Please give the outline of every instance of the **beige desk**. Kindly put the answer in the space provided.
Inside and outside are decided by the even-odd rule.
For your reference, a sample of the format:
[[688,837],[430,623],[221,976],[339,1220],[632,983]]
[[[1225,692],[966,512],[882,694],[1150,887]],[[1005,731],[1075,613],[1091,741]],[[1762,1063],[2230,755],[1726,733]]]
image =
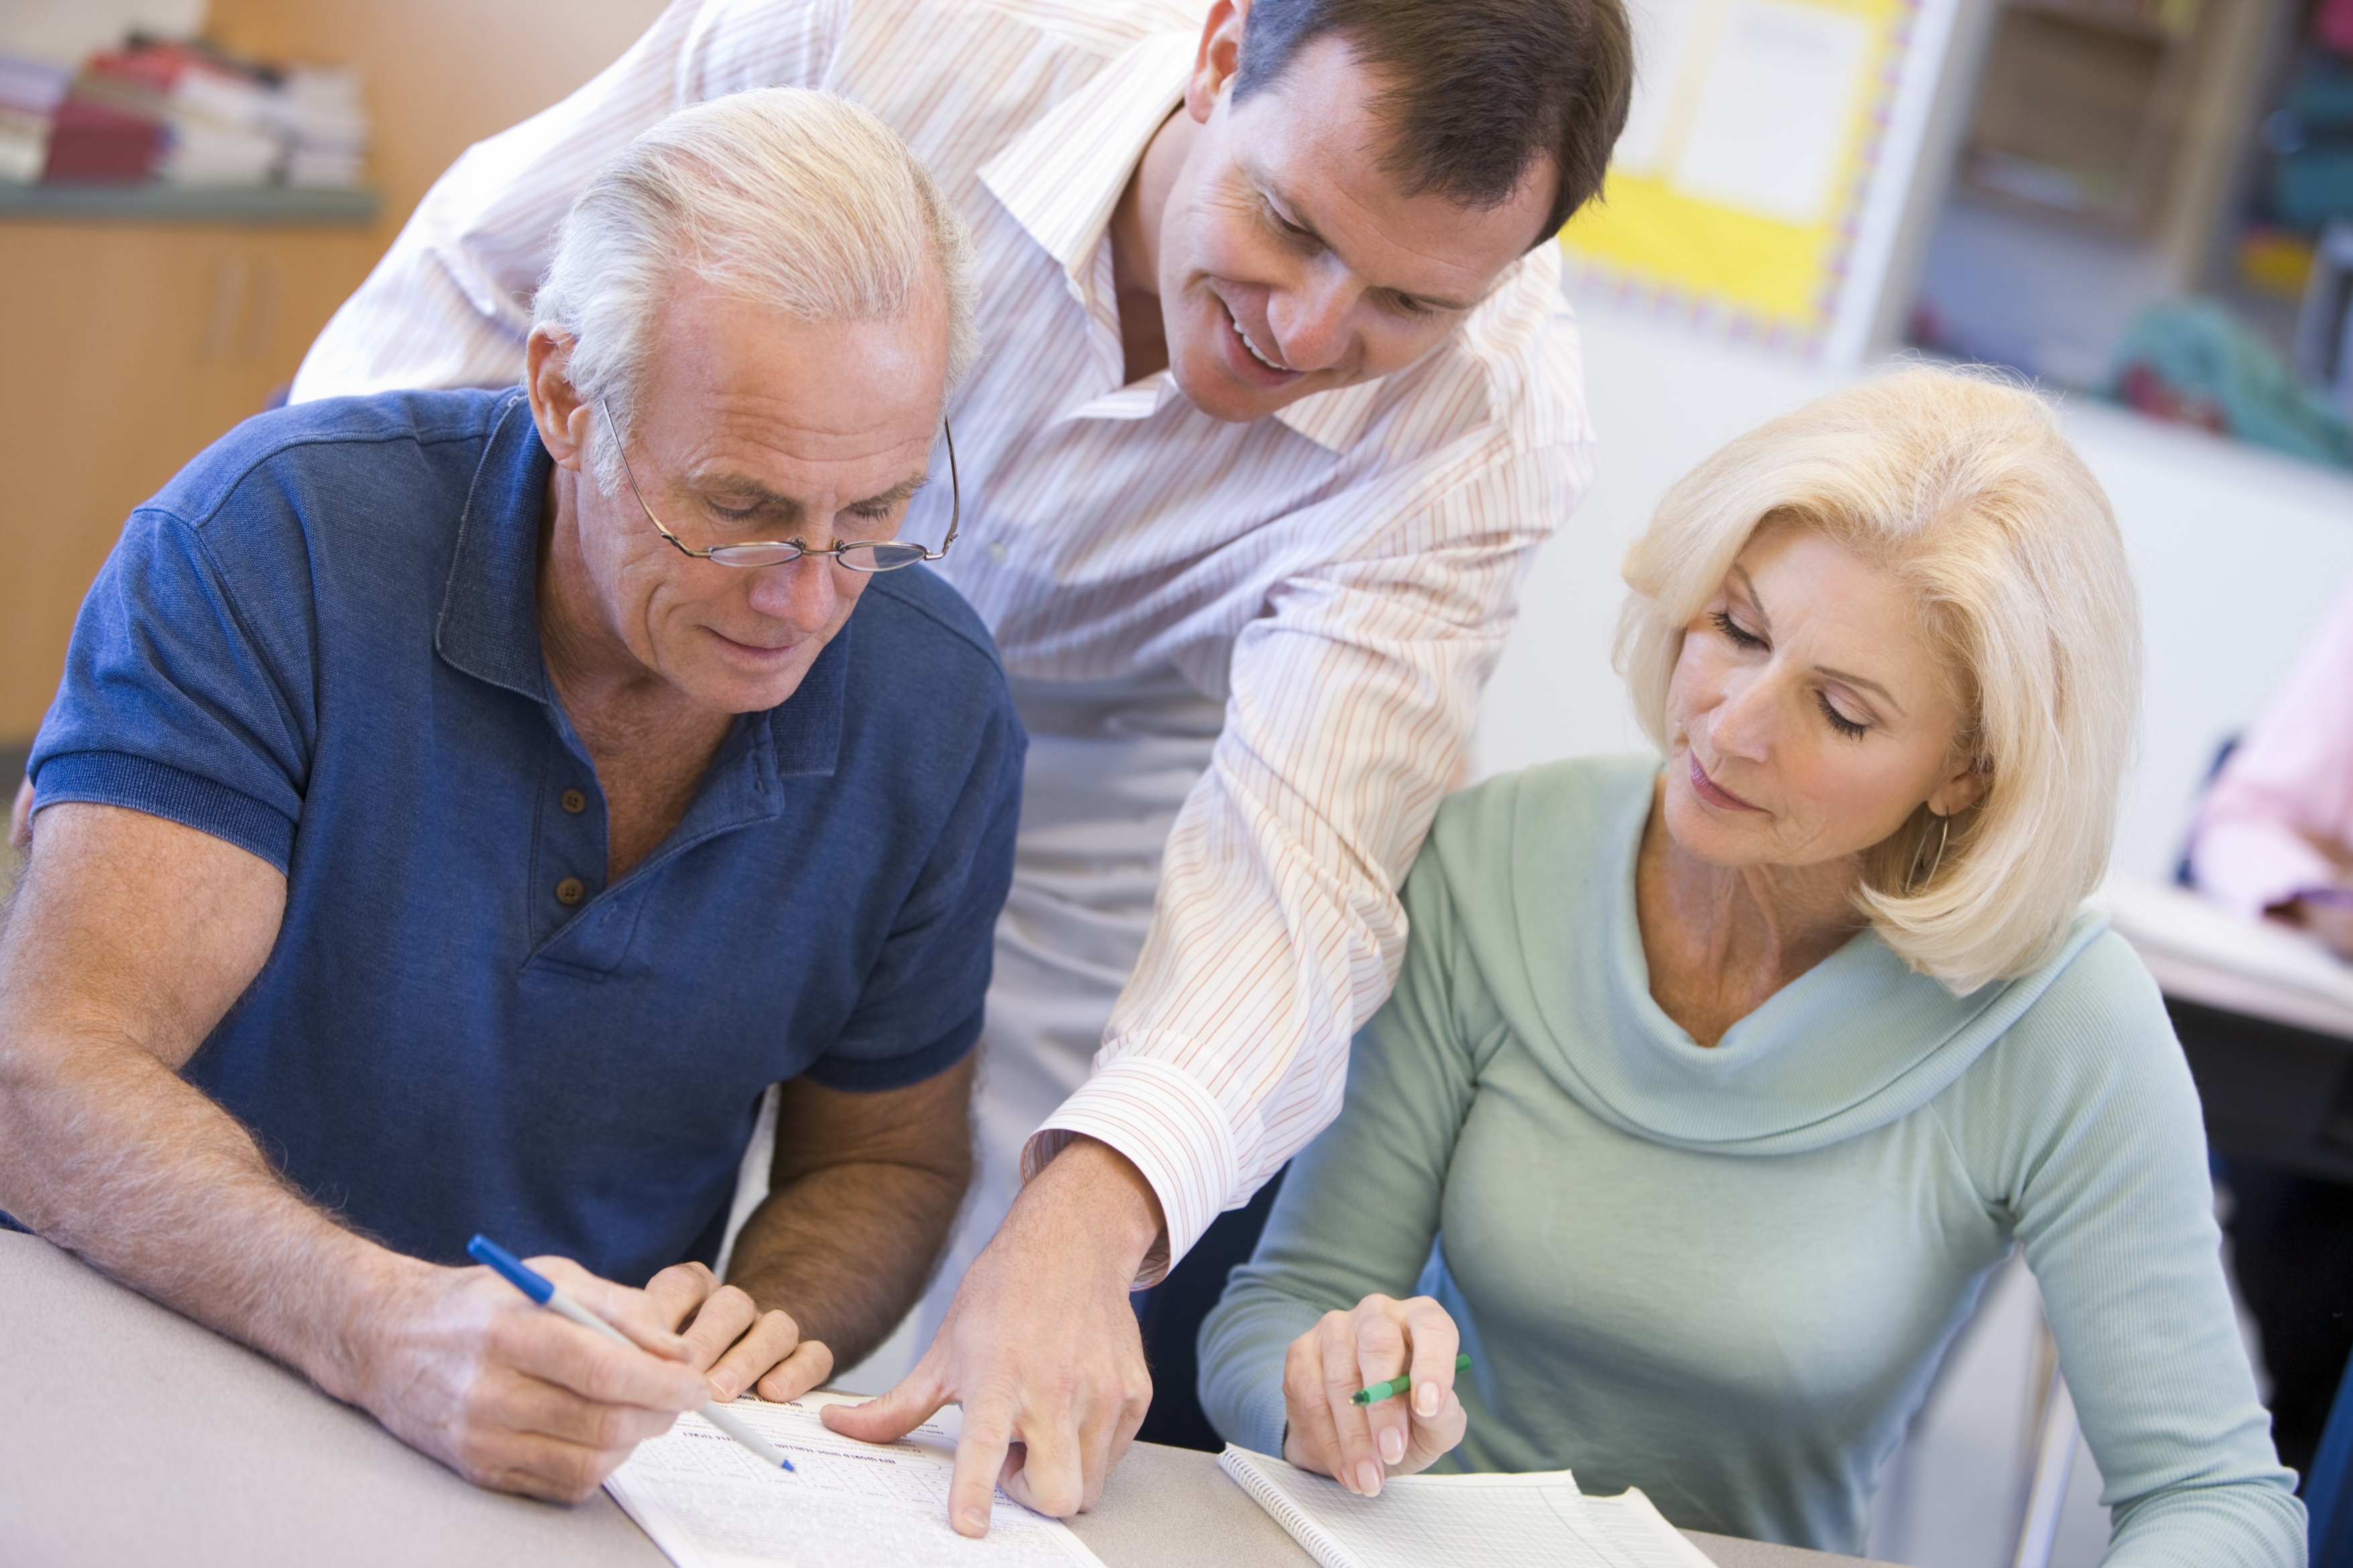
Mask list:
[[[570,1568],[663,1568],[666,1560],[606,1496],[570,1509],[479,1490],[397,1442],[363,1414],[325,1398],[284,1369],[138,1297],[37,1239],[0,1231],[0,1560],[13,1568],[273,1568],[279,1564],[431,1564],[438,1568],[560,1563]],[[1100,1507],[1072,1526],[1110,1568],[1302,1568],[1312,1561],[1200,1453],[1139,1444],[1113,1479]],[[1725,1568],[1828,1568],[1856,1561],[1709,1536],[1693,1538]]]

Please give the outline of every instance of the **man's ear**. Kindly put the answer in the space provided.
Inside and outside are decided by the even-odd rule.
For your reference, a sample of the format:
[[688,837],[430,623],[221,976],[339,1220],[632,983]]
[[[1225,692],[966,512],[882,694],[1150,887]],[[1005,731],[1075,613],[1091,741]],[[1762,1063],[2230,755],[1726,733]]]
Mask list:
[[1205,20],[1195,68],[1187,82],[1185,99],[1186,109],[1198,122],[1207,123],[1219,98],[1237,71],[1250,0],[1215,0]]
[[568,362],[573,343],[544,324],[534,326],[526,343],[527,390],[535,424],[544,445],[557,465],[575,473],[580,473],[594,411],[574,388],[568,377]]

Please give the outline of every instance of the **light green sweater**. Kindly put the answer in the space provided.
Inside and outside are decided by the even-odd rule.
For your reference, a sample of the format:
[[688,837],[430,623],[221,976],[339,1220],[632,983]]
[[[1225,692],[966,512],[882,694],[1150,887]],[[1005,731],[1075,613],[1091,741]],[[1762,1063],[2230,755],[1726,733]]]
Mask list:
[[2115,1511],[2110,1564],[2303,1565],[2305,1515],[2275,1456],[2226,1294],[2197,1098],[2154,984],[2124,942],[2087,911],[2044,969],[1957,999],[1866,931],[1703,1049],[1651,998],[1634,906],[1634,866],[1657,763],[1641,757],[1572,761],[1493,781],[1448,801],[1405,889],[1412,934],[1395,996],[1356,1041],[1342,1115],[1293,1165],[1254,1259],[1238,1271],[1201,1333],[1201,1395],[1213,1422],[1234,1443],[1281,1452],[1284,1347],[1320,1316],[1375,1292],[1434,1294],[1459,1323],[1475,1364],[1461,1382],[1470,1430],[1440,1468],[1507,1472],[1570,1468],[1590,1492],[1639,1485],[1677,1525],[1840,1552],[1860,1551],[1873,1482],[1991,1268],[2018,1240],[2041,1285],[2066,1375]]

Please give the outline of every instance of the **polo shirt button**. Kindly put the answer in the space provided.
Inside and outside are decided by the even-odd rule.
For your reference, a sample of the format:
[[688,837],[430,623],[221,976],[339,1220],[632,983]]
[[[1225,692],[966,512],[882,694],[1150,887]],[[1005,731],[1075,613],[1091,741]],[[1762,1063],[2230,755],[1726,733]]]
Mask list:
[[557,900],[565,907],[577,906],[586,896],[585,884],[577,878],[565,878],[557,883],[554,891]]
[[583,792],[575,787],[563,791],[560,800],[563,809],[568,813],[577,815],[585,810],[587,799]]

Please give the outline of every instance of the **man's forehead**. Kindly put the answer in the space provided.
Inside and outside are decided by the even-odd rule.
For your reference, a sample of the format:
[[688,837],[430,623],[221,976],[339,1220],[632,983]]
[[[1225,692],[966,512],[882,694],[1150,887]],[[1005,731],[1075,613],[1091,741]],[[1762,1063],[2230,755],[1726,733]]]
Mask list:
[[[1310,229],[1374,284],[1467,305],[1526,249],[1549,209],[1552,181],[1547,159],[1533,160],[1512,200],[1496,206],[1466,205],[1435,191],[1410,192],[1411,179],[1393,167],[1394,139],[1369,102],[1371,92],[1335,93],[1331,70],[1304,58],[1274,85],[1231,111],[1236,116],[1234,162],[1241,175],[1285,209],[1283,216]],[[1364,89],[1365,73],[1342,73]]]

